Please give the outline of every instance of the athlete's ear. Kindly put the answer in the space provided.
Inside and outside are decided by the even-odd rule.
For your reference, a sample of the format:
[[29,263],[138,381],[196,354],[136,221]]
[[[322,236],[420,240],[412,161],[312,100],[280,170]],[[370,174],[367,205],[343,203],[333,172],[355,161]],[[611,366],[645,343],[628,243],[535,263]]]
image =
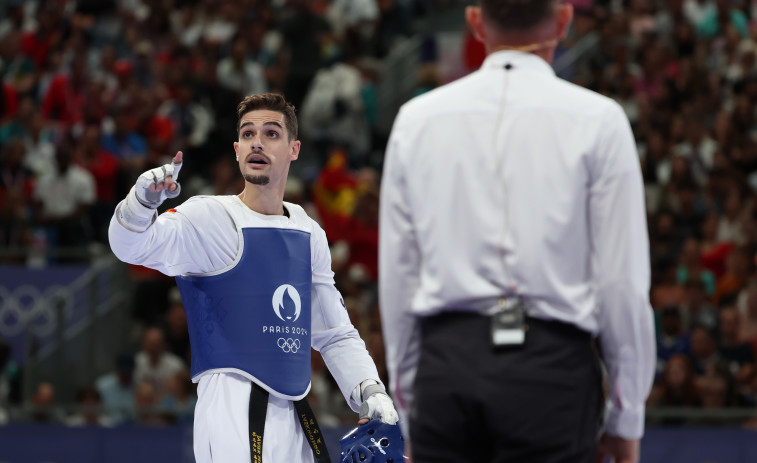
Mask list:
[[290,143],[290,161],[292,161],[297,160],[300,152],[301,146],[301,141],[297,140],[294,141]]

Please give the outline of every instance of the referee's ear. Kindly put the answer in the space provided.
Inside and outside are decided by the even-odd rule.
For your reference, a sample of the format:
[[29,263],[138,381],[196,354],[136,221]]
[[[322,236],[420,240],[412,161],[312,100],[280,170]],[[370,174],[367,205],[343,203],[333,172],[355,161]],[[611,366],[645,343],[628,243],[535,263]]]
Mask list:
[[566,2],[561,4],[558,8],[557,15],[557,39],[564,39],[568,33],[569,27],[572,22],[574,15],[573,4]]
[[486,36],[486,32],[484,28],[482,12],[480,7],[476,6],[467,6],[465,12],[465,18],[467,23],[471,29],[474,36],[479,42],[485,43]]

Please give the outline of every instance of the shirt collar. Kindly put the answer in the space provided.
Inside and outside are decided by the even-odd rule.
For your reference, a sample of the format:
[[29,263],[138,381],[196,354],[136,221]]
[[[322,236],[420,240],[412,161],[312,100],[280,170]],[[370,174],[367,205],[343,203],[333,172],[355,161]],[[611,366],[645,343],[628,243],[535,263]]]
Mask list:
[[512,50],[500,50],[487,56],[480,69],[502,69],[508,64],[512,65],[512,69],[528,69],[540,72],[550,73],[555,76],[553,68],[543,59],[535,54]]

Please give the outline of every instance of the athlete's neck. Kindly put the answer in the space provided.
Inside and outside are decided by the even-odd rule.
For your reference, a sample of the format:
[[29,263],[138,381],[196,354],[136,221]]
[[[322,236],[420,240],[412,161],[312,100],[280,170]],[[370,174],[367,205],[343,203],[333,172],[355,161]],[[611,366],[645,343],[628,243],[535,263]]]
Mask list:
[[246,205],[252,210],[264,215],[285,215],[283,203],[283,188],[278,189],[274,186],[264,186],[254,185],[245,181],[245,189],[238,196],[242,201]]

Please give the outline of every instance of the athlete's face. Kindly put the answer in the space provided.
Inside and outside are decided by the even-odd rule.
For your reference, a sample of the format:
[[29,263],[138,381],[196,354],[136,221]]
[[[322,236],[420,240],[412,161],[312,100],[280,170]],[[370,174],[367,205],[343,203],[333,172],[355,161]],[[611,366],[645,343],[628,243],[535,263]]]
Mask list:
[[238,137],[238,141],[234,143],[234,147],[241,172],[246,182],[259,186],[272,185],[277,185],[286,180],[290,163],[298,157],[300,146],[300,142],[296,140],[289,140],[289,135],[286,128],[284,114],[276,111],[266,110],[253,110],[243,115],[240,121]]

